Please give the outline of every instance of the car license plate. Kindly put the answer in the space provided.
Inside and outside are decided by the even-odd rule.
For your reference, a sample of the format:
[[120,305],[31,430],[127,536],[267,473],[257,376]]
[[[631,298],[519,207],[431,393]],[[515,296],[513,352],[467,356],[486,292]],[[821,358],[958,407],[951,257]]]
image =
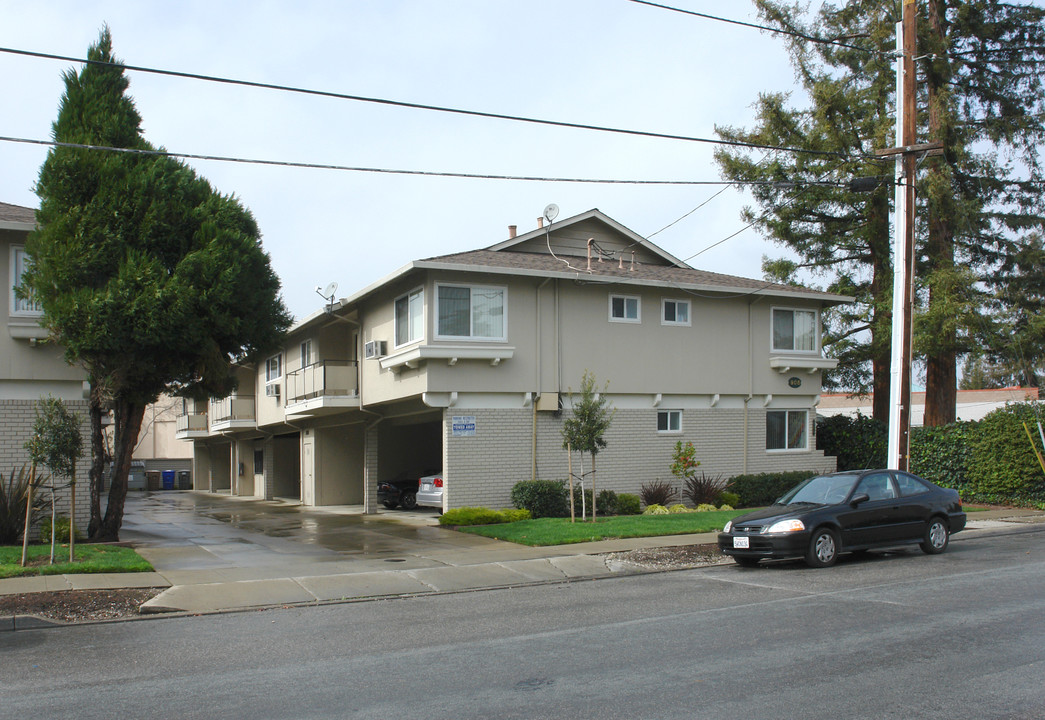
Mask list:
[[421,489],[426,492],[431,490],[431,486],[432,487],[430,483],[424,483],[421,485]]
[[733,547],[736,549],[749,549],[749,538],[741,536],[735,536],[733,539]]

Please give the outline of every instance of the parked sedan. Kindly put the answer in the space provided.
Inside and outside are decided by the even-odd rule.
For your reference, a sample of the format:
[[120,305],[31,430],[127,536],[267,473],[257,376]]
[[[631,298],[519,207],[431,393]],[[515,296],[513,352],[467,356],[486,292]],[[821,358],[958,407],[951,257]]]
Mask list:
[[443,505],[443,497],[444,483],[442,471],[420,478],[419,483],[419,487],[416,496],[416,505],[424,507],[433,507],[442,509]]
[[391,480],[379,482],[377,489],[377,498],[386,508],[393,509],[400,505],[404,509],[413,509],[416,505],[416,496],[419,480],[413,476],[401,475]]
[[964,529],[966,521],[958,493],[906,472],[879,469],[841,472],[814,477],[801,483],[768,507],[737,517],[726,525],[718,540],[721,551],[743,566],[753,566],[763,559],[803,558],[810,567],[826,567],[834,564],[840,554],[917,543],[926,554],[942,553],[947,547],[950,535]]

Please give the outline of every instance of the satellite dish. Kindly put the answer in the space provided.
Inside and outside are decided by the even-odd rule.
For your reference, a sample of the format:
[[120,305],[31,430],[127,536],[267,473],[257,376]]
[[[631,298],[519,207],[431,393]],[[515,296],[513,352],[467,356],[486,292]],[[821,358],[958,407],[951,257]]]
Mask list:
[[332,299],[337,290],[338,286],[338,282],[331,282],[323,289],[322,294],[325,297]]
[[551,203],[546,206],[543,212],[543,216],[549,223],[553,222],[559,213],[559,208],[557,204]]

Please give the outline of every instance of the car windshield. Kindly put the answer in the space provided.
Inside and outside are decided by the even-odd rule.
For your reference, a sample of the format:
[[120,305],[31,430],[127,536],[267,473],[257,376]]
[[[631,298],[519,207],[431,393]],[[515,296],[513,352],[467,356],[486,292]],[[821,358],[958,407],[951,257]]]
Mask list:
[[848,496],[858,479],[856,475],[843,474],[814,477],[796,487],[779,499],[778,504],[787,505],[804,504],[821,504],[825,505],[843,503]]

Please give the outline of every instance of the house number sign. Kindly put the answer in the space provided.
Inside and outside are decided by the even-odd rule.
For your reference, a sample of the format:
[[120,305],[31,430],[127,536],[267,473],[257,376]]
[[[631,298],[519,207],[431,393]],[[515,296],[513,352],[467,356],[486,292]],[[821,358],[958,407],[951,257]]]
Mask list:
[[802,384],[802,380],[798,377],[792,377],[788,379],[788,383],[789,387],[795,389],[800,388]]

